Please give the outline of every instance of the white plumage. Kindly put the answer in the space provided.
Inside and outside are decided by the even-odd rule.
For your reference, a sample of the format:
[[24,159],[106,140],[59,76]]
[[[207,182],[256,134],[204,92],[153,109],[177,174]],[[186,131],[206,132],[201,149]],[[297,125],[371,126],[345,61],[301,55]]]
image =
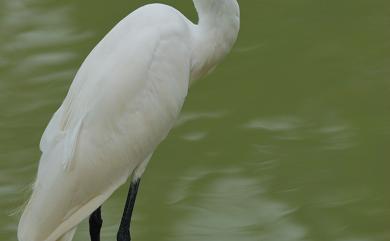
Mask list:
[[97,208],[132,174],[133,178],[141,176],[156,146],[166,137],[176,120],[186,97],[190,82],[209,72],[230,50],[236,39],[239,27],[239,10],[236,0],[194,0],[200,18],[198,26],[192,23],[174,8],[160,4],[154,4],[143,6],[130,14],[113,28],[90,53],[76,74],[66,98],[53,116],[42,137],[40,147],[42,154],[32,195],[21,218],[18,229],[18,241],[70,241],[78,224]]

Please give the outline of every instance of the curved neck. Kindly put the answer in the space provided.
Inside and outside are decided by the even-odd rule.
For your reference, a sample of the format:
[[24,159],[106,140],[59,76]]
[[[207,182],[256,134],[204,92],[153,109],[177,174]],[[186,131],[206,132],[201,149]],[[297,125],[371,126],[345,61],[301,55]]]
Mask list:
[[240,15],[239,6],[236,0],[193,0],[199,17],[198,23],[195,27],[194,36],[194,46],[192,62],[191,80],[197,79],[203,76],[212,70],[219,61],[229,52],[237,38],[240,23],[239,16]]

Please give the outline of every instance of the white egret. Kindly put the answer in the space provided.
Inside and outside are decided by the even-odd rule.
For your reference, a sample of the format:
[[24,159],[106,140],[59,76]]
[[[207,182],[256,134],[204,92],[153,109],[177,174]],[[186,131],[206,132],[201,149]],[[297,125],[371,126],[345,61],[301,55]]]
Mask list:
[[18,241],[71,241],[79,223],[89,216],[91,240],[96,241],[100,240],[100,230],[102,223],[99,207],[131,176],[131,184],[123,215],[117,236],[117,241],[130,241],[130,220],[141,176],[156,147],[168,134],[179,114],[187,94],[191,82],[209,73],[230,50],[236,40],[239,29],[239,7],[236,0],[193,0],[199,16],[199,24],[194,24],[174,8],[161,4],[146,5],[134,11],[117,24],[96,46],[81,65],[62,104],[52,117],[41,139],[40,146],[42,153],[32,194],[21,218],[18,228]]

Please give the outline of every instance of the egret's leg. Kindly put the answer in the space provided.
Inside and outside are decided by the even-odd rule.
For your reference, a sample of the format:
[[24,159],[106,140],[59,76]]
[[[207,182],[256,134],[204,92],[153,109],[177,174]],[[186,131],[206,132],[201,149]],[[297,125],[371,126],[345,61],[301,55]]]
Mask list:
[[91,215],[89,219],[89,229],[91,240],[92,241],[100,241],[100,232],[102,225],[103,221],[101,217],[101,207],[100,207],[94,211]]
[[132,180],[129,190],[124,210],[120,226],[117,235],[117,241],[129,241],[131,240],[130,233],[130,224],[132,213],[136,198],[140,181],[140,179]]

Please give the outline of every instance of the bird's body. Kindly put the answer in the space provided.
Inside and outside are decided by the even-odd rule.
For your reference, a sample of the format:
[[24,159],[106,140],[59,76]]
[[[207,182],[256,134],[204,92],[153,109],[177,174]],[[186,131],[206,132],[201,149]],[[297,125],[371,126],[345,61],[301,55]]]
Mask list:
[[[239,21],[235,23],[236,32],[231,33],[227,42],[199,49],[203,43],[225,37],[219,35],[203,37],[206,31],[220,33],[207,27],[193,24],[174,8],[160,4],[151,4],[140,8],[129,15],[113,28],[93,50],[79,69],[64,101],[52,118],[42,137],[40,145],[42,153],[32,195],[21,218],[18,229],[18,237],[20,241],[71,241],[77,225],[97,208],[130,176],[140,178],[156,146],[166,137],[176,120],[186,97],[190,82],[210,71],[231,48],[237,35]],[[233,0],[195,0],[198,11],[206,1],[219,3],[239,5]]]

